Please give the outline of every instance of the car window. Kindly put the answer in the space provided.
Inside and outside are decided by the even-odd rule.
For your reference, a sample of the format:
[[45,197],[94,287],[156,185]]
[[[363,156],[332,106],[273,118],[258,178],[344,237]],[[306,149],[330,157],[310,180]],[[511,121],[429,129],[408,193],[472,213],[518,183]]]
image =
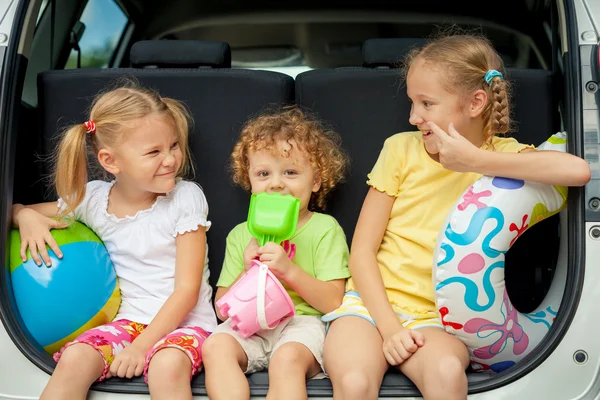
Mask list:
[[305,57],[301,50],[293,46],[271,46],[267,47],[255,46],[257,47],[236,48],[232,48],[232,68],[263,70],[281,73],[288,75],[294,78],[299,74],[313,69],[306,63]]
[[[99,68],[110,67],[110,62],[129,21],[127,16],[114,0],[90,0],[87,4],[82,14],[80,21],[85,28],[79,42],[81,62],[81,68]],[[78,54],[76,48],[72,49],[64,69],[70,69],[77,68]]]

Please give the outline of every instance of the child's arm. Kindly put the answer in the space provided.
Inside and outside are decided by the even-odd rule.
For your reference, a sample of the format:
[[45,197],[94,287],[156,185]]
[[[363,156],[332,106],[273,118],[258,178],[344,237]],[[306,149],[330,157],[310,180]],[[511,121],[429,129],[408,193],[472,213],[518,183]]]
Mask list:
[[198,230],[179,234],[176,238],[176,259],[174,288],[173,292],[168,298],[146,329],[141,333],[131,345],[127,347],[116,356],[111,366],[110,371],[113,376],[126,377],[139,376],[143,372],[144,362],[147,351],[163,337],[177,328],[193,309],[197,303],[203,276],[206,246],[206,230],[204,226],[198,226]]
[[149,349],[160,339],[177,328],[197,304],[204,270],[206,243],[206,232],[205,227],[199,225],[197,230],[178,235],[176,239],[176,260],[174,290],[149,325],[135,342],[145,349]]
[[34,204],[32,205],[14,204],[12,208],[12,218],[14,227],[19,227],[18,220],[19,215],[23,213],[28,214],[30,212],[26,210],[32,210],[48,218],[55,218],[58,214],[58,201],[50,202]]
[[283,278],[292,289],[301,297],[314,308],[324,314],[326,314],[338,308],[341,304],[344,292],[345,284],[346,279],[336,279],[328,281],[322,281],[308,274],[290,260],[292,266]]
[[479,149],[473,164],[473,171],[487,176],[500,176],[560,186],[584,186],[590,179],[591,173],[588,163],[584,160],[571,154],[554,151],[536,151],[532,149],[526,149],[519,153],[487,152]]
[[289,259],[288,255],[282,246],[273,242],[269,242],[259,249],[260,261],[268,266],[270,271],[274,273],[277,278],[282,279],[307,302],[313,307],[324,314],[332,311],[340,306],[344,291],[345,279],[336,279],[329,281],[322,281],[310,275],[303,270]]
[[272,242],[258,250],[260,258],[270,269],[277,276],[282,279],[305,301],[315,309],[325,314],[337,309],[342,303],[345,286],[345,281],[350,275],[348,267],[348,247],[343,229],[334,219],[330,218],[323,227],[323,231],[314,239],[312,254],[307,256],[312,259],[312,266],[309,273],[288,258],[285,248]]
[[436,137],[431,139],[438,140],[439,158],[441,163],[445,168],[460,172],[475,172],[490,176],[500,176],[562,186],[583,186],[590,180],[591,174],[589,166],[585,160],[567,153],[552,151],[545,151],[525,150],[519,153],[489,152],[476,147],[464,137],[450,123],[447,133],[431,121],[427,124]]
[[47,202],[26,206],[19,204],[14,204],[12,208],[12,220],[13,226],[19,228],[21,240],[20,257],[25,263],[27,249],[29,249],[35,263],[39,266],[43,261],[48,266],[52,265],[51,260],[46,248],[46,243],[53,251],[57,257],[62,258],[62,253],[56,242],[50,233],[50,229],[60,229],[64,228],[69,224],[54,219],[58,214],[58,202]]
[[[290,260],[286,252],[280,245],[271,242],[266,244],[259,253],[261,254],[261,261],[268,265],[270,270],[279,278],[285,280],[290,286],[297,293],[314,308],[323,313],[327,313],[339,307],[344,294],[345,279],[337,279],[329,281],[322,281],[308,274]],[[215,297],[215,303],[229,291],[229,290],[245,273],[249,264],[248,260],[251,260],[256,252],[253,246],[255,239],[253,239],[246,249],[244,256],[244,261],[245,267],[232,284],[226,287],[218,287]],[[217,317],[223,322],[226,318],[220,314],[218,307],[216,307]]]
[[393,310],[387,297],[376,256],[382,241],[389,219],[395,198],[374,188],[370,188],[364,202],[353,238],[349,265],[355,285],[383,340],[382,351],[388,363],[395,366],[405,361],[420,347],[424,345],[424,336],[418,331],[404,328]]
[[372,317],[381,335],[385,339],[404,329],[393,310],[388,300],[376,257],[384,235],[395,199],[394,197],[370,187],[362,207],[353,238],[350,252],[349,267],[355,284],[365,305]]

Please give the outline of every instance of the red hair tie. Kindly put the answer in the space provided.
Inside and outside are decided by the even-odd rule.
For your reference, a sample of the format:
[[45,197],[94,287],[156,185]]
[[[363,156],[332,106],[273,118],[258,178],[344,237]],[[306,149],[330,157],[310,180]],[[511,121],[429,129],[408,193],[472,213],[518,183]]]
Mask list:
[[94,121],[93,120],[89,120],[83,123],[86,128],[86,133],[92,134],[96,133],[96,126]]

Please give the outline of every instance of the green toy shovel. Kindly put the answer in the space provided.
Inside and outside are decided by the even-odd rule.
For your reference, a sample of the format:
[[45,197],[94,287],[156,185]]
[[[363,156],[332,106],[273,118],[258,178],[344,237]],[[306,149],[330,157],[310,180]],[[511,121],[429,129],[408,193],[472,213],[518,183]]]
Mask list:
[[[299,216],[300,200],[290,195],[282,195],[278,193],[264,193],[252,194],[249,208],[247,224],[249,232],[257,239],[259,246],[263,246],[268,242],[274,242],[283,246],[290,259],[294,259],[295,251],[295,245],[289,243],[288,239],[292,237],[296,230]],[[253,268],[245,276],[254,272],[259,272],[256,276],[256,318],[261,329],[270,329],[277,325],[270,326],[267,319],[266,301],[267,277],[271,274],[267,265],[263,264],[257,260],[253,260]],[[279,284],[286,301],[279,304],[288,304],[290,312],[286,315],[292,316],[296,314],[294,304],[289,295],[273,275],[271,275],[275,283]],[[245,279],[243,278],[235,284],[239,284]]]
[[300,204],[300,200],[290,195],[282,195],[279,193],[270,193],[262,192],[251,196],[247,222],[249,231],[257,240],[260,246],[264,246],[268,242],[274,242],[278,244],[290,238],[296,231],[298,220]]

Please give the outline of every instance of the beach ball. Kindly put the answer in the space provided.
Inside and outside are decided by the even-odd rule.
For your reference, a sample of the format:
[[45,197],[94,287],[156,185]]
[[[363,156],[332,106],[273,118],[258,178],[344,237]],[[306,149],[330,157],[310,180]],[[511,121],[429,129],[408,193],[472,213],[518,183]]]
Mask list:
[[9,239],[10,259],[9,268],[16,305],[26,328],[37,342],[50,354],[60,350],[62,346],[87,330],[112,321],[116,314],[120,305],[120,291],[114,268],[104,244],[91,229],[79,222],[72,222],[66,229],[55,229],[50,232],[63,252],[63,258],[59,259],[52,250],[48,250],[53,264],[48,268],[43,262],[41,266],[36,265],[28,250],[27,261],[23,262],[19,254],[21,242],[19,232],[16,228],[11,231]]

